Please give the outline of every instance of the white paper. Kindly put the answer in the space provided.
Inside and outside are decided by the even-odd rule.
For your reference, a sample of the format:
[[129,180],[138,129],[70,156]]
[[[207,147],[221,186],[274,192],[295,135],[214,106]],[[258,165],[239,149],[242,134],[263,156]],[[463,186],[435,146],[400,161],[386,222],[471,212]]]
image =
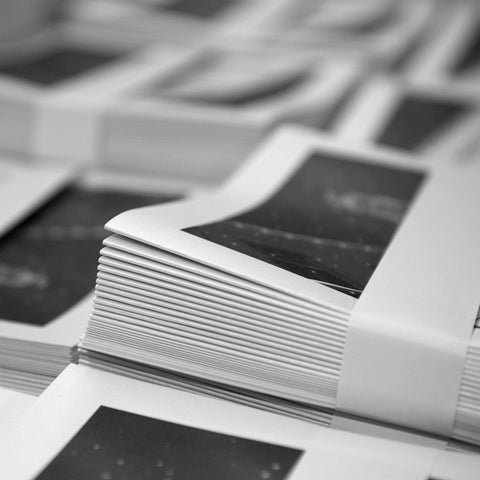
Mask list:
[[[321,428],[314,425],[222,401],[136,381],[87,367],[71,365],[44,393],[16,424],[16,428],[0,439],[0,449],[2,456],[0,471],[2,478],[14,478],[18,480],[32,479],[47,466],[81,428],[100,406],[104,406],[182,425],[303,450],[307,452],[299,461],[289,476],[292,480],[317,477],[321,473],[323,478],[335,480],[351,480],[353,473],[356,478],[415,480],[428,480],[428,473],[432,470],[438,450]],[[456,468],[470,473],[478,469],[478,459],[456,454]],[[447,457],[447,463],[436,466],[436,471],[442,473],[452,464]],[[28,457],[28,463],[21,460]]]
[[0,436],[5,434],[18,420],[21,416],[35,401],[36,397],[4,388],[0,388]]

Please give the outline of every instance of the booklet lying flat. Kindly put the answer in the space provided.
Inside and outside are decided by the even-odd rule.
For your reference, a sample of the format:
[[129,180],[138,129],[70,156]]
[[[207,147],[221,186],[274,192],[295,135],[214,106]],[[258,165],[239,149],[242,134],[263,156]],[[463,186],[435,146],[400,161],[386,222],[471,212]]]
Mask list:
[[103,223],[113,215],[133,207],[145,206],[179,197],[170,193],[161,194],[158,182],[151,180],[142,182],[131,175],[120,181],[121,175],[113,176],[93,172],[81,173],[75,169],[55,166],[37,166],[4,160],[0,164],[1,179],[0,194],[2,200],[0,210],[0,297],[0,384],[36,394],[47,386],[68,363],[77,359],[77,344],[85,329],[91,307],[98,254],[105,234]]
[[[117,234],[107,239],[100,259],[96,299],[82,349],[88,355],[100,354],[127,361],[132,369],[147,366],[213,384],[264,395],[308,406],[334,409],[384,422],[478,443],[478,408],[468,400],[470,388],[479,389],[479,382],[468,380],[475,371],[473,360],[477,351],[474,330],[479,301],[475,278],[480,259],[477,246],[480,232],[473,220],[477,203],[476,168],[455,170],[421,166],[413,158],[374,148],[350,147],[306,130],[284,129],[272,136],[219,192],[186,202],[129,211],[108,222],[107,228]],[[464,429],[454,419],[464,411],[469,419]]]
[[374,143],[401,151],[416,153],[420,161],[430,162],[459,163],[474,156],[471,143],[480,123],[480,104],[479,97],[463,86],[437,82],[413,80],[407,81],[395,77],[382,75],[374,77],[360,89],[338,118],[334,127],[334,132],[349,141]]
[[222,401],[147,384],[85,367],[71,365],[23,416],[12,431],[0,438],[2,457],[0,472],[2,477],[20,480],[78,478],[114,479],[118,477],[139,479],[164,478],[187,480],[192,478],[265,479],[310,479],[314,476],[335,480],[351,479],[353,473],[369,479],[427,480],[437,478],[448,478],[452,480],[471,480],[478,471],[479,459],[473,456],[442,452],[434,448],[384,440],[370,436],[320,429],[313,425]]

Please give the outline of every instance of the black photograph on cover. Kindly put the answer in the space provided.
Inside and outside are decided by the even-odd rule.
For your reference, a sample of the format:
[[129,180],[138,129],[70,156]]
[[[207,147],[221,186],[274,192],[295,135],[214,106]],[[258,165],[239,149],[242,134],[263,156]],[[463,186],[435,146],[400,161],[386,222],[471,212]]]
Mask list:
[[423,147],[426,143],[433,140],[444,131],[451,127],[470,111],[470,107],[465,103],[442,98],[430,98],[420,95],[410,94],[402,99],[385,125],[377,140],[380,144],[406,151],[416,151]]
[[58,194],[13,230],[0,238],[0,319],[26,324],[41,326],[45,325],[69,309],[91,291],[94,287],[99,253],[103,239],[108,235],[103,227],[108,220],[125,210],[164,202],[173,199],[167,196],[143,194],[104,189],[91,189],[73,185]]
[[158,6],[159,10],[191,16],[205,19],[217,17],[232,6],[236,4],[240,0],[201,0],[203,1],[195,0],[167,0],[167,2],[161,2]]
[[475,31],[469,40],[465,49],[461,53],[454,63],[453,68],[453,72],[457,74],[463,74],[468,73],[472,70],[480,67],[480,21],[477,26]]
[[53,49],[41,52],[35,55],[27,57],[20,57],[14,61],[0,64],[0,75],[3,75],[45,87],[51,87],[61,82],[66,81],[104,66],[120,59],[123,55],[111,52],[94,50],[77,46],[58,46]]
[[355,297],[359,297],[377,266],[424,178],[424,174],[403,169],[361,162],[329,154],[315,153],[310,155],[298,169],[272,197],[260,206],[243,214],[215,223],[184,229],[189,233],[278,267],[306,278],[311,279]]
[[295,449],[200,429],[143,416],[107,407],[101,406],[66,446],[35,480],[194,480],[284,480],[303,452]]

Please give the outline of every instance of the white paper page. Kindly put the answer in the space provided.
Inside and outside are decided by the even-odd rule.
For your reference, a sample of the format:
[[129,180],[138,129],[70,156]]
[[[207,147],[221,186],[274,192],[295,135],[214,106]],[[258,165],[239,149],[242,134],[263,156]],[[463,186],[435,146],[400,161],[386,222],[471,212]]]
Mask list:
[[[172,390],[79,366],[70,366],[38,400],[6,438],[0,438],[3,459],[0,469],[3,478],[33,479],[56,455],[81,428],[100,406],[104,406],[201,429],[301,449],[305,449],[316,434],[318,427],[302,422],[221,401]],[[19,461],[18,455],[21,450],[23,458],[28,458],[29,462]]]
[[41,204],[54,195],[64,186],[71,181],[76,172],[72,167],[56,166],[40,166],[9,158],[4,156],[0,161],[0,234],[4,234],[26,217]]
[[[289,479],[313,478],[304,474],[310,471],[312,460],[321,470],[315,470],[315,477],[322,469],[325,474],[322,478],[341,480],[351,479],[353,473],[371,478],[398,478],[404,480],[426,480],[434,462],[436,450],[319,428],[313,425],[229,403],[139,382],[86,367],[72,365],[62,374],[17,423],[16,428],[0,440],[0,447],[4,457],[0,469],[3,477],[21,480],[33,479],[50,464],[54,468],[57,455],[64,458],[69,468],[75,468],[76,460],[68,444],[77,433],[81,436],[91,423],[89,419],[104,417],[107,422],[95,427],[97,440],[80,446],[79,461],[92,454],[103,460],[104,439],[119,426],[108,424],[108,413],[137,421],[139,415],[177,424],[170,427],[175,431],[195,428],[223,434],[235,439],[249,439],[301,450],[308,450],[293,469]],[[128,466],[126,462],[135,462],[127,443],[115,437],[114,443],[109,442],[108,449],[122,461],[110,466],[99,459],[95,465],[100,472]],[[282,471],[285,455],[261,469],[272,473]],[[162,463],[157,459],[156,468],[175,468],[174,464],[165,464],[166,457]],[[460,455],[459,460],[471,469],[477,465]],[[244,449],[239,461],[246,461],[248,450]],[[117,441],[121,441],[124,449],[116,451]],[[152,422],[144,418],[142,428]],[[198,433],[190,429],[190,437]],[[28,457],[28,462],[18,461],[22,458]],[[91,448],[98,453],[87,454]],[[149,454],[147,446],[143,455]],[[143,459],[142,466],[148,466]]]
[[325,433],[322,429],[318,435],[310,450],[305,455],[296,472],[296,478],[305,480],[315,478],[338,479],[367,478],[371,480],[382,480],[386,478],[396,480],[414,479],[419,480],[428,480],[430,472],[435,461],[437,453],[434,449],[420,447],[407,444],[381,440],[367,436],[353,435],[345,437],[341,431],[329,430]]
[[33,403],[36,399],[36,397],[29,395],[4,388],[0,388],[0,435],[4,435],[16,422]]

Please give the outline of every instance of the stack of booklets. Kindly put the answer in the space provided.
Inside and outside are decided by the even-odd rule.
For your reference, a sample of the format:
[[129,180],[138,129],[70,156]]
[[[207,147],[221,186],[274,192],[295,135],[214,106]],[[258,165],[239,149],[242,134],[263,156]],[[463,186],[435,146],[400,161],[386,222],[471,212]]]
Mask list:
[[1,456],[0,475],[4,478],[23,480],[58,480],[66,478],[91,479],[125,479],[148,480],[154,478],[188,480],[192,478],[242,480],[260,479],[283,480],[310,480],[314,478],[345,480],[356,478],[403,480],[477,480],[480,462],[477,456],[445,451],[444,443],[382,428],[370,429],[360,424],[351,429],[347,426],[338,430],[319,428],[311,424],[219,400],[148,384],[80,366],[71,365],[0,439]]
[[179,196],[159,187],[158,181],[93,171],[79,172],[75,169],[53,165],[37,166],[3,158],[0,164],[2,183],[0,191],[0,297],[0,385],[24,392],[38,394],[71,362],[77,362],[77,344],[85,329],[91,307],[99,248],[105,235],[103,225],[110,217],[127,209],[159,203]]
[[272,49],[212,47],[196,48],[169,46],[153,46],[141,48],[133,41],[115,43],[116,35],[93,34],[61,24],[42,41],[25,45],[22,54],[0,64],[0,117],[4,125],[0,134],[0,149],[38,158],[53,158],[80,163],[94,163],[159,173],[168,176],[215,182],[229,174],[255,146],[263,135],[279,123],[289,120],[301,123],[322,126],[360,78],[362,65],[349,59]]
[[480,330],[475,329],[479,303],[476,276],[480,263],[478,226],[473,222],[478,206],[477,166],[461,169],[422,166],[414,158],[371,147],[350,147],[312,132],[291,127],[273,134],[219,192],[183,202],[134,210],[119,215],[106,225],[114,235],[106,239],[100,260],[93,312],[81,348],[81,362],[149,381],[205,393],[328,425],[333,411],[468,442],[480,444],[480,380],[479,376]]

